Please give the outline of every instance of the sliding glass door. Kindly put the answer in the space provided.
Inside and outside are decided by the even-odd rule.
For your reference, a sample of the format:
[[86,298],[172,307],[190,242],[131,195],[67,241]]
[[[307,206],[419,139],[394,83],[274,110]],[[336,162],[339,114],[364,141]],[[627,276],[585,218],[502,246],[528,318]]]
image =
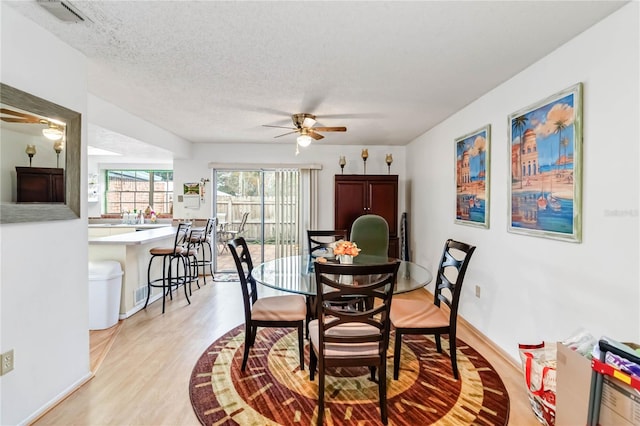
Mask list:
[[299,249],[300,234],[299,171],[279,169],[230,170],[216,169],[214,173],[214,186],[217,190],[214,199],[213,211],[219,221],[216,238],[215,272],[235,272],[235,265],[226,243],[227,239],[242,235],[248,243],[254,265],[279,257],[297,254]]

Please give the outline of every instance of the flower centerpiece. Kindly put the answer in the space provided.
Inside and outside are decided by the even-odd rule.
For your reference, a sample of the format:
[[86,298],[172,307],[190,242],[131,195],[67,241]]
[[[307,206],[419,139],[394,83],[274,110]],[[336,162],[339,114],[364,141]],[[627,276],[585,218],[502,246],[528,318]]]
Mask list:
[[335,256],[339,259],[340,263],[350,264],[353,263],[353,257],[357,256],[361,249],[358,248],[356,243],[349,241],[342,240],[338,240],[332,244],[333,248],[333,252]]

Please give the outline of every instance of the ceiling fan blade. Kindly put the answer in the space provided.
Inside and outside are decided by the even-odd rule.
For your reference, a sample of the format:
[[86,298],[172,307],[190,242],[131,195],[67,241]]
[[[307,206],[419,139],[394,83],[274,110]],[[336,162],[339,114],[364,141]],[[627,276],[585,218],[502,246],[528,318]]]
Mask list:
[[320,139],[324,138],[324,136],[318,133],[313,129],[308,129],[307,132],[307,134],[311,137],[316,140],[320,140]]
[[7,122],[16,123],[30,123],[23,118],[7,117],[6,117],[0,117],[0,119]]
[[286,129],[297,130],[296,128],[292,127],[283,126],[267,125],[262,125],[263,127],[280,128]]
[[36,123],[40,123],[41,119],[32,115],[4,108],[0,108],[0,113],[14,116],[22,118],[21,119],[21,121],[13,121],[13,122]]
[[298,130],[293,130],[295,131],[285,133],[280,135],[274,136],[274,138],[277,138],[299,132]]
[[347,131],[347,128],[342,126],[340,127],[315,127],[312,129],[316,131],[331,132],[343,132]]

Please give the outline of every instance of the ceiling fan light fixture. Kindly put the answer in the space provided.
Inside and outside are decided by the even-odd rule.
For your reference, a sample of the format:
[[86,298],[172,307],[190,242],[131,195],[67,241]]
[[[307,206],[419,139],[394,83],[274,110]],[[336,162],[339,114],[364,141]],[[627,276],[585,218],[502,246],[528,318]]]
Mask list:
[[312,139],[309,135],[303,134],[297,137],[297,143],[302,147],[307,147],[311,144],[312,140]]
[[310,116],[306,116],[303,121],[302,123],[302,127],[307,128],[313,127],[314,126],[316,122],[315,118],[314,118]]
[[53,141],[59,140],[62,138],[63,134],[61,130],[59,128],[55,127],[49,127],[42,130],[43,135],[48,139],[52,140]]

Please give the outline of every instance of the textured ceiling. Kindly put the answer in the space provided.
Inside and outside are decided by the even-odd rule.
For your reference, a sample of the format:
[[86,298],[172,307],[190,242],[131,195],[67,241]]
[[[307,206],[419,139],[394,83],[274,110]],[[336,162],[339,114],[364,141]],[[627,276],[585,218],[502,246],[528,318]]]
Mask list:
[[295,135],[273,138],[284,131],[260,126],[264,124],[290,126],[292,112],[316,113],[320,126],[347,126],[347,133],[325,133],[324,144],[404,145],[541,58],[625,4],[617,1],[405,2],[350,2],[72,1],[73,5],[94,22],[77,24],[63,23],[34,2],[3,2],[10,5],[89,57],[89,88],[92,93],[187,140],[200,143],[293,143]]

